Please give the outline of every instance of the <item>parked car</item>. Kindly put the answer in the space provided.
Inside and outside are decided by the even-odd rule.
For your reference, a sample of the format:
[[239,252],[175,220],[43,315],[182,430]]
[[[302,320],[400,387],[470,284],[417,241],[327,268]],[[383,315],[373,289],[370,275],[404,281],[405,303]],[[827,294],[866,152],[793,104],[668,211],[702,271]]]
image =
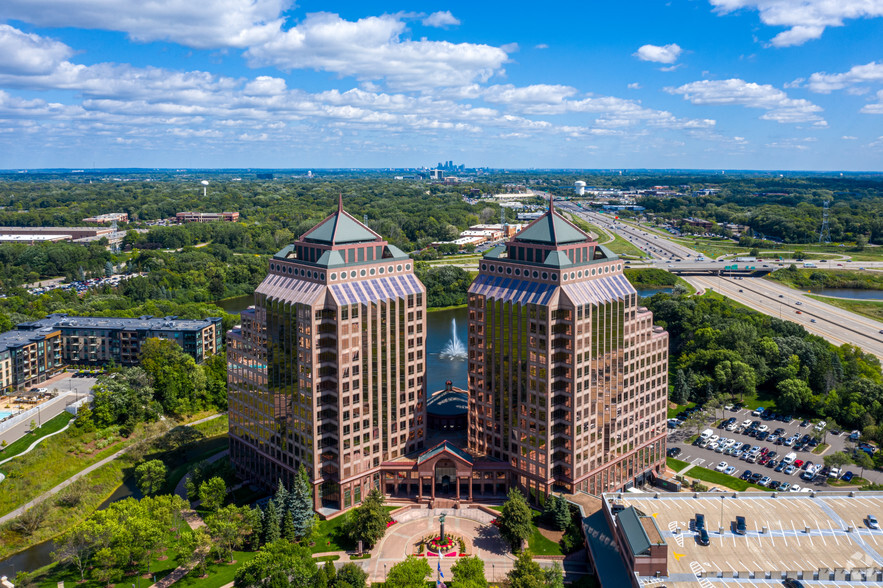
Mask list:
[[846,482],[850,482],[855,476],[853,472],[849,471],[846,471],[840,479]]
[[673,447],[668,450],[668,457],[675,458],[679,456],[682,452],[681,448],[679,447]]
[[751,471],[746,469],[743,472],[740,476],[741,481],[742,480],[746,480],[747,481],[753,475]]
[[783,582],[784,588],[803,588],[806,586],[801,581],[794,578],[786,578]]
[[745,535],[747,531],[746,520],[744,516],[737,516],[735,523],[735,533],[741,535]]
[[696,530],[700,530],[705,528],[705,518],[704,514],[696,513],[694,521],[694,526]]
[[723,472],[729,466],[726,462],[722,461],[716,466],[715,470],[719,472]]
[[876,530],[880,529],[879,523],[874,515],[869,514],[866,519],[867,524],[868,528]]
[[698,541],[700,545],[705,546],[710,546],[710,540],[709,535],[706,529],[702,528],[699,533],[698,537]]
[[759,486],[760,485],[765,487],[769,485],[772,479],[768,476],[764,476],[757,482]]

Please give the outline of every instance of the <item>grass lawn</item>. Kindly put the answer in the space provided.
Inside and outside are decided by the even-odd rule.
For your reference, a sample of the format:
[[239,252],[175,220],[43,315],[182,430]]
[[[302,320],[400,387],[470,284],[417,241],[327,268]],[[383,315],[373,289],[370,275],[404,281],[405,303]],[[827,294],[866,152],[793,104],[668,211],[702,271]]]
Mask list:
[[691,465],[687,462],[673,458],[667,457],[666,462],[667,466],[675,472],[678,472]]
[[754,484],[749,483],[738,478],[713,470],[697,466],[690,469],[684,476],[726,487],[738,491],[743,491],[752,488],[767,491],[771,491],[770,489]]
[[829,448],[829,444],[825,443],[820,443],[817,447],[812,450],[812,453],[817,455],[821,455],[822,454]]
[[456,305],[443,307],[431,307],[427,308],[427,312],[433,312],[458,309],[467,307],[467,304],[460,305]]
[[859,314],[878,321],[883,321],[883,301],[848,299],[829,297],[814,295],[808,295],[813,299]]
[[[310,548],[312,553],[320,553],[332,551],[346,551],[355,550],[356,546],[345,532],[346,515],[341,515],[333,519],[320,521],[317,528],[314,539],[315,544]],[[384,506],[389,513],[401,507],[399,506]]]
[[[40,588],[56,588],[59,582],[63,582],[67,585],[85,588],[104,588],[103,584],[97,581],[88,579],[88,570],[86,575],[87,581],[81,584],[79,573],[75,566],[66,566],[58,564],[54,564],[40,570],[36,579],[36,585]],[[167,550],[168,559],[160,560],[155,557],[151,559],[150,566],[151,579],[147,579],[137,576],[128,576],[114,586],[118,588],[128,588],[134,584],[143,588],[151,585],[153,575],[158,580],[164,577],[177,567],[178,563],[174,556],[174,550]]]
[[[543,536],[537,524],[541,522],[542,512],[532,509],[532,532],[528,542],[528,547],[531,552],[536,555],[563,555],[559,544]],[[491,506],[490,508],[499,512],[502,512],[502,506]]]
[[233,551],[234,564],[222,563],[209,563],[206,578],[199,578],[192,572],[174,584],[174,586],[181,588],[197,587],[202,588],[219,588],[233,581],[236,571],[244,564],[253,559],[257,552],[251,552]]
[[677,405],[672,408],[668,408],[668,418],[676,418],[677,414],[685,410],[695,407],[697,403],[691,402],[683,405]]
[[32,433],[27,434],[18,440],[6,446],[0,453],[0,461],[4,460],[21,453],[37,440],[61,429],[73,418],[73,415],[64,411],[37,429]]

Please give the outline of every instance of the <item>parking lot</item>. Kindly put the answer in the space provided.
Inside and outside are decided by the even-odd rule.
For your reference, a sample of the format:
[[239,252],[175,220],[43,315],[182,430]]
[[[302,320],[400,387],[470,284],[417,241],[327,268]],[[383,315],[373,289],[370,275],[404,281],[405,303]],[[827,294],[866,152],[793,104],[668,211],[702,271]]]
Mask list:
[[[799,477],[804,468],[789,475],[783,471],[777,472],[773,468],[757,463],[752,464],[735,456],[685,443],[685,439],[694,434],[695,430],[688,431],[681,428],[669,430],[668,448],[678,447],[682,452],[675,458],[693,465],[713,469],[722,461],[735,468],[731,475],[738,478],[747,470],[767,476],[773,481],[817,489],[829,488],[826,478],[818,476],[813,481],[809,482]],[[776,452],[775,460],[780,461],[787,453],[796,452],[798,461],[811,462],[817,466],[823,465],[823,457],[837,451],[851,451],[853,443],[849,441],[849,430],[836,435],[829,432],[826,439],[829,446],[822,454],[811,453],[812,447],[807,446],[802,450],[796,450],[783,444],[777,444],[759,440],[746,434],[747,432],[728,431],[722,428],[713,428],[713,434],[725,439],[732,439],[736,442]],[[788,423],[777,420],[765,420],[758,416],[753,416],[751,409],[725,410],[725,418],[735,417],[737,426],[747,421],[760,421],[761,426],[766,426],[770,432],[784,428],[784,439],[796,434],[801,436],[813,434],[813,425],[801,426],[801,419],[796,419]],[[883,483],[883,472],[869,470],[865,470],[863,477],[874,483]],[[851,471],[857,476],[861,474],[861,469],[853,465],[847,465],[843,471]]]

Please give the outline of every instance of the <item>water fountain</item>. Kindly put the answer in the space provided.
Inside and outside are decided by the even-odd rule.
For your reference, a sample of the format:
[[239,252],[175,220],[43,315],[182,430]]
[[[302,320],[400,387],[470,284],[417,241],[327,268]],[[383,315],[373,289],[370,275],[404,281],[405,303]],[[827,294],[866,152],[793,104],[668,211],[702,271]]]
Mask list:
[[457,337],[456,319],[452,317],[451,324],[451,338],[447,344],[442,350],[439,356],[444,359],[457,360],[462,360],[466,358],[467,354],[466,348],[461,340]]

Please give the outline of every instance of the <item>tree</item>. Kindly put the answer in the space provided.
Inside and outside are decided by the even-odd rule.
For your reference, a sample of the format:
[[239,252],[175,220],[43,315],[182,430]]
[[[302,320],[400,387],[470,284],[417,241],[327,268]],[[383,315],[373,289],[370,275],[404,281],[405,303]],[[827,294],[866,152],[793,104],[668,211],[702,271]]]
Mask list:
[[874,463],[872,457],[866,452],[862,450],[859,450],[854,453],[853,457],[853,461],[857,466],[861,467],[861,472],[860,476],[863,477],[865,469],[874,469]]
[[513,552],[517,552],[521,550],[522,543],[528,539],[532,532],[532,520],[531,511],[522,494],[516,487],[509,491],[507,500],[503,507],[500,515],[497,520],[501,535],[510,546]]
[[301,464],[288,500],[288,509],[291,514],[294,530],[294,536],[300,539],[307,537],[312,533],[316,522],[315,514],[313,510],[313,492],[306,469]]
[[855,239],[855,251],[863,251],[868,243],[868,238],[864,235],[857,235]]
[[715,368],[715,379],[720,389],[726,391],[732,396],[736,394],[740,395],[740,400],[744,400],[745,394],[753,395],[756,390],[756,377],[755,370],[749,365],[740,361],[732,361],[726,360],[719,363]]
[[805,412],[813,398],[812,391],[806,382],[797,378],[790,378],[781,381],[777,384],[777,388],[779,395],[776,400],[778,408],[784,412],[788,413]]
[[408,555],[404,560],[392,566],[387,576],[385,588],[425,588],[426,579],[432,572],[431,568],[424,558],[417,558],[412,555]]
[[544,588],[546,584],[546,575],[538,563],[526,552],[522,552],[517,558],[513,568],[507,575],[509,583],[509,588]]
[[56,541],[57,549],[52,555],[54,560],[72,563],[77,569],[81,576],[81,581],[85,581],[85,573],[95,549],[94,524],[91,520],[87,520],[64,533],[61,538]]
[[136,467],[135,474],[138,486],[142,493],[146,495],[155,494],[166,484],[167,467],[161,460],[155,459],[141,463]]
[[476,555],[468,558],[460,558],[452,567],[452,572],[453,578],[451,584],[451,588],[487,588],[488,584],[485,575],[485,570],[484,561]]
[[281,537],[281,518],[277,509],[275,502],[271,500],[263,512],[262,523],[263,541],[266,545],[278,541]]
[[234,587],[239,588],[277,587],[282,588],[312,588],[318,574],[318,568],[309,549],[299,544],[293,544],[286,541],[276,541],[262,547],[255,557],[241,566],[234,576]]
[[824,456],[823,461],[825,465],[831,468],[841,468],[852,461],[849,455],[842,451]]
[[351,535],[357,541],[361,540],[366,547],[371,547],[385,535],[387,524],[391,519],[388,512],[383,506],[384,502],[382,494],[377,489],[373,489],[368,495],[360,506],[352,511],[351,528]]
[[206,517],[206,524],[219,549],[221,558],[229,554],[232,564],[232,553],[234,549],[238,549],[246,543],[255,529],[254,512],[247,506],[239,507],[235,505],[229,505]]
[[282,538],[284,538],[290,541],[296,541],[297,539],[291,511],[286,509],[282,518],[281,533]]
[[556,496],[553,494],[546,500],[544,515],[549,522],[558,530],[565,530],[571,523],[571,516],[569,504],[563,495]]
[[366,588],[367,582],[367,574],[363,569],[353,562],[348,562],[341,567],[337,572],[334,582],[335,587],[346,585],[352,588]]
[[201,505],[211,511],[217,511],[223,504],[227,493],[226,485],[223,479],[219,477],[214,477],[200,484],[199,491],[199,495],[201,499]]
[[678,369],[676,373],[672,393],[672,402],[679,405],[684,405],[689,401],[691,390],[690,384],[686,375],[682,369]]

